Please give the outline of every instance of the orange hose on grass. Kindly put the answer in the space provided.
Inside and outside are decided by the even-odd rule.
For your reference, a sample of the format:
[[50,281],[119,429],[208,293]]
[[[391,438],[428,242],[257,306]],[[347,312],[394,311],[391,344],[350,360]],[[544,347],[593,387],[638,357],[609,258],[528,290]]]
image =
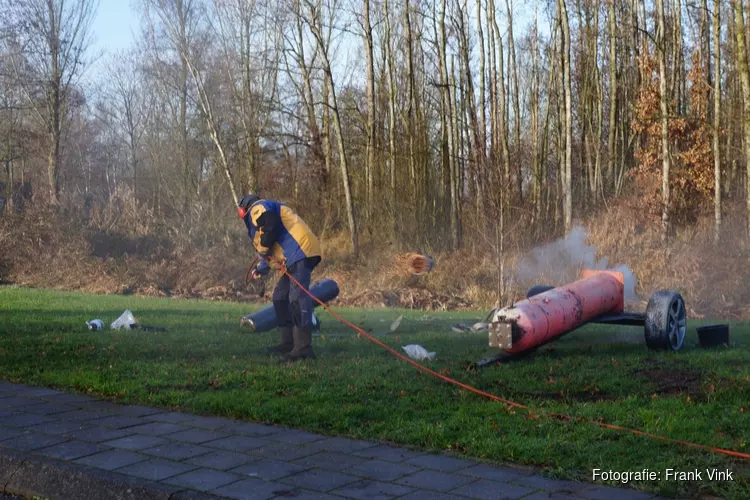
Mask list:
[[[285,265],[281,263],[281,272],[284,274],[302,290],[338,320],[353,329],[373,343],[381,347],[400,359],[431,375],[436,378],[491,400],[503,403],[511,407],[533,411],[529,406],[509,400],[481,390],[441,374],[407,357],[370,335],[366,331],[337,314],[326,304],[317,298],[287,271]],[[577,418],[567,415],[542,410],[537,412],[558,419],[574,422],[582,422],[592,424],[604,428],[633,434],[667,442],[695,448],[714,453],[750,460],[750,453],[747,453],[704,445],[658,435],[635,429],[631,429],[613,424],[608,424],[582,418]]]

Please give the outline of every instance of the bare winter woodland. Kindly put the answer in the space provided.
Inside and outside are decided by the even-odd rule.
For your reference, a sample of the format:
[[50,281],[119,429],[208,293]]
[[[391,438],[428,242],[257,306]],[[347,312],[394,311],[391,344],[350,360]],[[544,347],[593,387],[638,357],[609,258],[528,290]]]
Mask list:
[[[750,228],[750,79],[747,8],[742,0],[566,0],[525,2],[497,0],[133,0],[141,21],[138,41],[127,53],[102,54],[105,68],[89,86],[82,77],[97,57],[89,45],[96,0],[0,0],[0,160],[3,166],[0,235],[0,279],[24,284],[120,292],[247,297],[242,279],[252,251],[233,207],[242,193],[255,190],[290,203],[323,238],[327,258],[321,271],[340,280],[344,302],[438,307],[483,306],[523,293],[525,284],[514,276],[514,262],[535,246],[559,238],[580,220],[602,256],[635,269],[643,297],[662,286],[682,290],[693,312],[743,316],[750,311],[750,294],[743,285]],[[435,272],[409,289],[393,258],[400,252],[417,249],[439,257]],[[343,65],[347,50],[362,55]]]

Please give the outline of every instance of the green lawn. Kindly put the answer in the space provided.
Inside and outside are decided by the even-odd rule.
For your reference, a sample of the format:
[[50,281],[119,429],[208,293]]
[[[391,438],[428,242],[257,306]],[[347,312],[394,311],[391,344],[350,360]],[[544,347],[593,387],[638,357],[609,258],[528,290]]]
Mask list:
[[[450,449],[481,460],[544,465],[554,476],[590,480],[594,468],[618,471],[732,469],[734,482],[633,482],[631,486],[671,497],[709,493],[725,498],[750,498],[750,462],[593,426],[533,417],[436,380],[361,338],[314,338],[318,359],[286,367],[261,353],[264,346],[276,342],[276,333],[253,334],[239,328],[239,317],[255,308],[241,304],[115,296],[102,296],[0,287],[0,378],[97,394],[124,402],[180,408],[197,412],[300,427],[311,431],[414,445],[431,449]],[[384,340],[398,350],[413,342],[438,353],[427,365],[480,389],[540,409],[594,419],[688,441],[750,453],[750,353],[750,326],[733,323],[730,331],[731,349],[704,350],[697,346],[696,322],[692,322],[685,348],[679,354],[647,351],[641,328],[587,326],[540,350],[529,358],[506,365],[472,370],[469,363],[490,355],[486,334],[456,334],[449,327],[455,322],[481,319],[486,313],[428,313],[408,310],[341,310],[342,316],[377,333],[387,331],[391,321],[403,312],[404,318],[397,332]],[[84,321],[99,317],[108,325],[128,307],[144,325],[167,327],[167,333],[136,331],[88,331]],[[320,313],[324,334],[351,333],[324,311]]]

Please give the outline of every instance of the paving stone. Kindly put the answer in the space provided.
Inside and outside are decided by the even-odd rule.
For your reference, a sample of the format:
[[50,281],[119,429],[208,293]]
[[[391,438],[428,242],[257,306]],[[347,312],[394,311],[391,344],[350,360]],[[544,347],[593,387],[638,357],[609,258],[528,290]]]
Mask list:
[[3,419],[3,424],[10,426],[23,428],[24,427],[30,427],[39,424],[58,420],[52,416],[41,415],[26,413],[19,413],[14,415],[5,417]]
[[38,399],[34,399],[29,397],[19,396],[14,396],[0,399],[0,408],[18,409],[22,409],[27,406],[39,404],[43,402]]
[[244,451],[253,450],[269,445],[268,441],[262,439],[243,436],[230,436],[228,437],[202,443],[204,446],[232,451]]
[[39,424],[29,427],[29,429],[47,434],[60,435],[64,435],[87,429],[89,426],[83,423],[76,421],[67,421],[53,421]]
[[577,492],[591,487],[591,483],[583,483],[570,481],[558,480],[536,475],[532,475],[513,480],[513,483],[537,489],[541,489],[552,492],[557,492],[566,493]]
[[144,453],[174,460],[182,460],[209,453],[209,452],[214,451],[210,448],[192,444],[176,442],[172,442],[166,444],[158,445],[154,447],[143,450]]
[[16,411],[6,408],[0,408],[0,417],[4,417],[16,415],[17,415],[23,412],[20,412]]
[[579,492],[576,494],[580,497],[592,500],[640,500],[653,499],[654,497],[652,493],[641,492],[630,488],[618,488],[602,486],[594,486],[593,488],[587,489]]
[[141,418],[116,415],[114,416],[109,416],[92,420],[87,423],[94,425],[117,429],[121,429],[138,426],[146,422]]
[[363,441],[340,437],[328,437],[310,444],[311,447],[318,448],[323,450],[344,453],[352,453],[377,446],[375,443]]
[[326,436],[298,430],[288,430],[286,429],[279,432],[269,435],[267,439],[292,444],[305,444],[310,443],[324,439]]
[[24,406],[23,410],[30,413],[44,415],[50,415],[68,412],[76,409],[77,408],[64,403],[50,402],[42,402],[39,404]]
[[227,472],[208,469],[198,469],[185,473],[163,480],[163,482],[168,484],[190,488],[206,492],[237,481],[243,479],[241,476]]
[[[280,495],[287,496],[290,490],[288,486],[258,479],[243,479],[243,480],[224,486],[211,491],[213,493],[230,498],[240,500],[261,500],[274,498]],[[298,498],[295,494],[294,498]]]
[[46,395],[45,400],[52,401],[72,404],[81,403],[95,401],[95,398],[87,395],[70,393],[64,393],[47,396]]
[[282,443],[272,443],[249,451],[251,455],[259,456],[279,460],[285,460],[290,461],[299,459],[306,456],[312,455],[320,451],[306,446],[298,446]]
[[185,422],[185,424],[190,426],[199,428],[206,429],[218,430],[227,425],[228,419],[220,417],[205,416],[199,415],[194,415],[191,419]]
[[408,487],[394,484],[368,480],[362,480],[332,491],[332,493],[351,498],[373,500],[386,500],[404,495],[413,491],[413,489]]
[[128,435],[131,433],[126,430],[121,430],[95,426],[90,428],[74,432],[68,435],[69,437],[90,442],[100,442],[114,440]]
[[125,450],[109,450],[75,460],[78,463],[110,471],[126,466],[147,460],[148,456]]
[[280,479],[280,482],[302,488],[325,492],[327,492],[358,481],[361,479],[351,475],[319,469],[311,469]]
[[229,436],[226,433],[204,429],[190,429],[178,432],[167,435],[169,439],[179,441],[198,444],[221,439]]
[[451,472],[470,467],[478,464],[472,461],[441,455],[425,455],[420,457],[414,458],[407,461],[408,464],[431,469]]
[[107,401],[99,400],[92,400],[94,401],[85,402],[78,405],[84,410],[97,411],[109,411],[115,413],[117,413],[120,407],[119,405]]
[[162,410],[161,412],[150,415],[144,418],[149,421],[172,423],[179,423],[184,422],[189,420],[194,417],[190,414],[180,412],[176,412],[166,411]]
[[293,488],[295,489],[279,492],[279,496],[275,497],[279,499],[288,497],[292,497],[296,500],[342,500],[344,497],[327,493],[318,492],[297,488]]
[[523,498],[523,500],[580,500],[580,496],[575,496],[562,493],[543,491],[539,491]]
[[186,427],[170,423],[152,422],[128,428],[133,433],[152,435],[155,436],[159,436],[185,430],[187,429]]
[[26,432],[18,436],[7,440],[0,441],[0,447],[10,448],[22,451],[31,451],[52,446],[65,441],[68,439],[58,436],[53,436],[35,432]]
[[108,450],[108,448],[97,444],[80,441],[68,441],[46,448],[36,450],[36,452],[50,457],[66,460],[72,460]]
[[475,481],[475,479],[470,477],[449,473],[443,471],[425,470],[402,478],[395,482],[399,484],[411,487],[446,492],[455,489]]
[[294,474],[304,471],[310,468],[306,466],[289,462],[266,459],[256,459],[239,467],[231,469],[231,472],[268,481],[272,481]]
[[19,436],[27,432],[28,431],[16,428],[5,427],[0,425],[0,442]]
[[520,477],[531,475],[533,473],[527,470],[498,466],[493,466],[485,464],[482,464],[460,470],[455,472],[462,474],[478,478],[500,481],[506,481],[516,479]]
[[0,381],[0,392],[10,392],[14,393],[27,387],[29,387],[23,384],[20,384],[4,381]]
[[135,450],[141,450],[168,443],[169,441],[160,437],[144,435],[134,435],[123,437],[102,443],[108,446],[120,449]]
[[101,418],[114,415],[112,412],[104,411],[100,411],[86,410],[80,409],[64,413],[56,414],[55,417],[62,420],[73,420],[88,421]]
[[18,394],[29,397],[43,397],[57,395],[65,393],[59,390],[42,387],[27,386],[20,388],[17,392]]
[[274,434],[285,431],[285,429],[251,422],[228,420],[224,419],[224,424],[218,429],[223,432],[258,437]]
[[479,499],[490,498],[500,500],[515,500],[534,492],[534,490],[526,487],[513,485],[506,483],[488,480],[484,479],[480,479],[470,484],[463,486],[451,491],[451,493]]
[[156,408],[137,405],[127,405],[121,406],[118,410],[118,414],[125,416],[134,417],[144,417],[153,415],[164,411]]
[[158,481],[187,472],[197,467],[193,465],[156,458],[123,467],[116,470],[116,472],[153,481]]
[[229,470],[247,463],[255,459],[244,454],[227,451],[218,450],[207,454],[198,456],[184,461],[187,463],[195,465],[199,467],[210,468],[221,470]]
[[367,448],[357,451],[352,452],[353,455],[369,458],[393,462],[401,462],[426,455],[426,452],[411,450],[385,445],[378,445],[371,448]]
[[426,491],[422,490],[420,491],[416,491],[399,498],[399,500],[466,500],[466,497],[463,497],[450,494],[440,493],[432,491]]
[[374,460],[366,461],[347,469],[339,469],[346,473],[381,481],[393,481],[404,476],[418,472],[420,469],[416,467],[404,464]]
[[346,468],[353,467],[367,461],[367,459],[341,453],[331,452],[320,452],[294,461],[294,463],[311,468],[315,467],[327,470],[341,471]]

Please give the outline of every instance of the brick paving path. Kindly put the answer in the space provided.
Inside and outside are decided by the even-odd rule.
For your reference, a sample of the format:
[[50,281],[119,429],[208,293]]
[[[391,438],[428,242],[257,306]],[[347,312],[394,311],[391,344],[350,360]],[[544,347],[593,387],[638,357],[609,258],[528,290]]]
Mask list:
[[276,498],[317,499],[384,499],[397,498],[406,500],[497,499],[657,499],[654,495],[635,491],[546,478],[520,468],[492,466],[445,455],[437,455],[379,444],[215,417],[201,416],[142,406],[122,406],[88,396],[0,381],[0,455],[3,448],[111,472],[119,478],[131,477],[173,488],[175,492],[204,492],[207,498],[266,499]]

